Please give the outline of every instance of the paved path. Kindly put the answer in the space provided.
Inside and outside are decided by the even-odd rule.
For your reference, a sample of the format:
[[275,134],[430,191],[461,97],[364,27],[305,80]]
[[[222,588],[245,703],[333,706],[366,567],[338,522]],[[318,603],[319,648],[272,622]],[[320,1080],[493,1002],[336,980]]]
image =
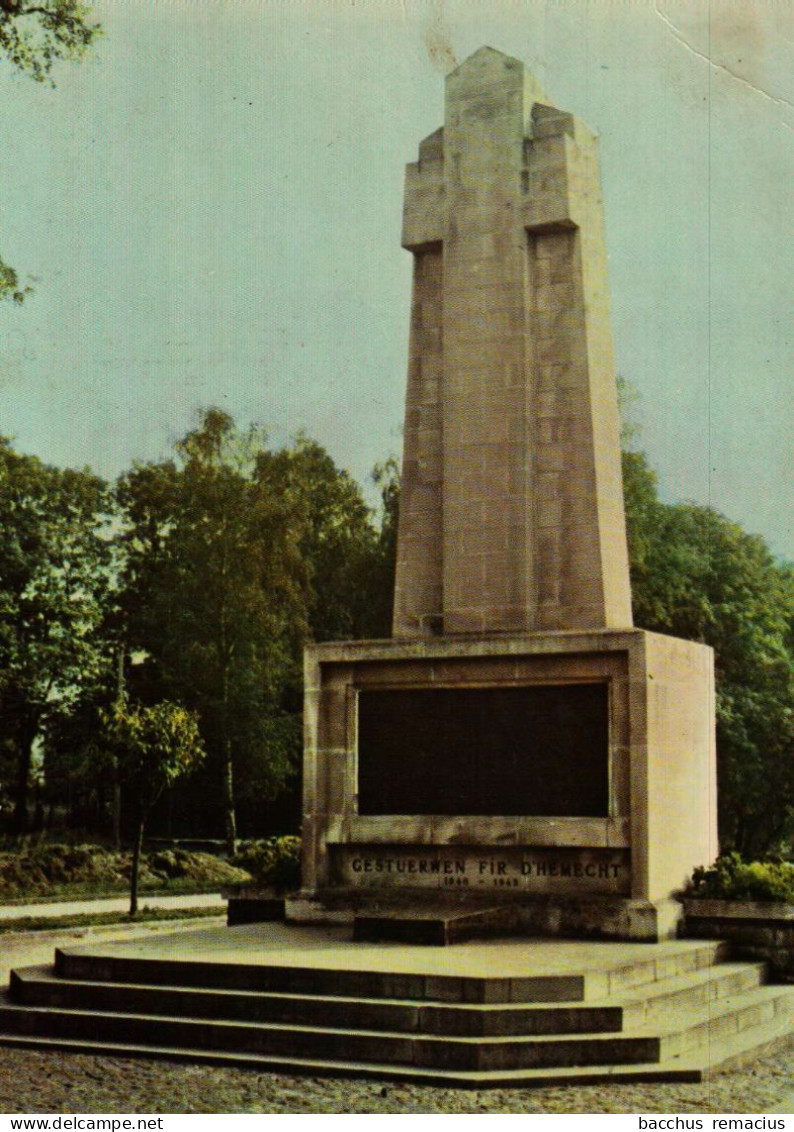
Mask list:
[[[609,942],[530,938],[476,939],[440,947],[384,942],[375,943],[353,942],[350,926],[286,924],[276,921],[228,927],[209,926],[178,933],[186,948],[205,963],[229,963],[359,970],[363,971],[484,978],[520,978],[538,974],[571,975],[587,974],[595,988],[603,973],[636,963],[674,961],[690,952],[713,946],[709,941],[678,940],[656,943]],[[128,957],[173,958],[175,936],[158,934],[110,943],[106,953]],[[602,994],[610,993],[605,982]]]
[[[56,917],[109,912],[126,912],[129,907],[129,896],[119,896],[107,898],[10,905],[0,905],[0,922],[7,922],[29,917]],[[217,893],[211,893],[164,896],[144,894],[139,895],[139,907],[155,909],[185,909],[218,907],[219,913],[225,909],[226,901]]]

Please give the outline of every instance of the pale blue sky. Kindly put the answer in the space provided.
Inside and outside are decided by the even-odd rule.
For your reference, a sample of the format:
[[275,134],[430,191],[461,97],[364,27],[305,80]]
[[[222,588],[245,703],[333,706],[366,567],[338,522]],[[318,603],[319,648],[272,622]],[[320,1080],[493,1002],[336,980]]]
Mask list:
[[89,61],[58,67],[54,91],[0,66],[0,253],[20,271],[40,278],[24,308],[0,305],[0,431],[49,462],[91,466],[110,477],[137,459],[158,459],[196,420],[198,407],[219,403],[242,424],[259,421],[279,443],[303,427],[361,480],[375,462],[401,450],[411,259],[400,247],[403,164],[415,159],[418,141],[443,122],[443,73],[485,43],[525,60],[559,107],[575,112],[600,134],[617,368],[639,388],[642,439],[666,498],[710,502],[791,558],[791,213],[794,8],[764,0],[646,3],[642,0],[422,0],[101,0],[95,8],[107,32]]

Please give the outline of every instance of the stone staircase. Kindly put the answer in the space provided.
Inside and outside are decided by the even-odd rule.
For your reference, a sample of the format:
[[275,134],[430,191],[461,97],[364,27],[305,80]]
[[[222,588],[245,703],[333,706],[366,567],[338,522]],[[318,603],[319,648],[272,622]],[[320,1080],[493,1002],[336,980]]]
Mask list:
[[794,987],[765,984],[765,964],[729,962],[724,944],[705,942],[687,944],[660,957],[637,958],[594,970],[506,978],[337,967],[192,961],[58,949],[54,968],[31,968],[12,972],[9,991],[0,1001],[0,1044],[242,1065],[288,1072],[411,1079],[460,1086],[487,1086],[571,1081],[700,1079],[710,1071],[743,1058],[790,1032]]

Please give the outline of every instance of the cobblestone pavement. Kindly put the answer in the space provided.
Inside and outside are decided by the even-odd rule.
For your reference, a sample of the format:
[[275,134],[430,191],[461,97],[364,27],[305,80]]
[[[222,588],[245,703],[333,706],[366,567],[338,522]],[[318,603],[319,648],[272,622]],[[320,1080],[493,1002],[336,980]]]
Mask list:
[[[794,1075],[794,1040],[746,1067],[722,1074],[703,1084],[619,1084],[474,1091],[362,1080],[305,1078],[253,1070],[25,1050],[0,1047],[0,1113],[263,1113],[387,1114],[494,1113],[726,1113],[791,1113]],[[54,947],[98,937],[95,933],[53,932],[32,939],[32,935],[4,937],[0,962],[0,983],[5,984],[10,967],[49,961]],[[128,938],[154,929],[143,927],[102,932],[102,938]]]
[[260,1071],[0,1048],[0,1113],[133,1113],[164,1114],[207,1113],[316,1114],[567,1113],[724,1113],[733,1114],[791,1112],[789,1101],[794,1069],[794,1044],[742,1070],[722,1074],[703,1084],[646,1084],[555,1087],[474,1091],[362,1080],[305,1078]]

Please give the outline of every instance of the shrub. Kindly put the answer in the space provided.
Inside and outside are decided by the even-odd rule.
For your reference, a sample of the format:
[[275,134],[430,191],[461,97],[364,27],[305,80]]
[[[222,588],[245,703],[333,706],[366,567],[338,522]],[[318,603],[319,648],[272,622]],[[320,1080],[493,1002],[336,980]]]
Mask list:
[[147,854],[142,863],[156,880],[186,882],[203,887],[218,885],[244,883],[249,879],[245,871],[236,868],[226,860],[205,852],[191,851],[176,847]]
[[[131,854],[111,852],[98,845],[71,845],[50,844],[19,851],[0,852],[0,901],[57,895],[103,893],[123,890],[128,885],[131,868]],[[251,879],[246,872],[235,868],[226,861],[208,854],[174,848],[154,852],[141,859],[140,880],[147,890],[180,889],[211,890],[222,885],[244,883]]]
[[738,853],[733,852],[718,858],[712,866],[696,868],[685,895],[708,899],[745,900],[764,902],[794,902],[794,865],[783,862],[769,861],[744,861]]
[[284,836],[260,840],[242,842],[232,862],[235,866],[249,872],[257,883],[263,886],[272,887],[278,894],[300,888],[300,837]]
[[173,850],[164,850],[148,854],[147,864],[151,871],[162,874],[169,879],[181,878],[190,874],[191,859],[189,854],[179,849]]
[[0,897],[5,899],[38,894],[71,883],[100,886],[116,879],[112,860],[102,848],[92,845],[70,845],[53,844],[43,845],[16,853],[10,852],[0,854]]

